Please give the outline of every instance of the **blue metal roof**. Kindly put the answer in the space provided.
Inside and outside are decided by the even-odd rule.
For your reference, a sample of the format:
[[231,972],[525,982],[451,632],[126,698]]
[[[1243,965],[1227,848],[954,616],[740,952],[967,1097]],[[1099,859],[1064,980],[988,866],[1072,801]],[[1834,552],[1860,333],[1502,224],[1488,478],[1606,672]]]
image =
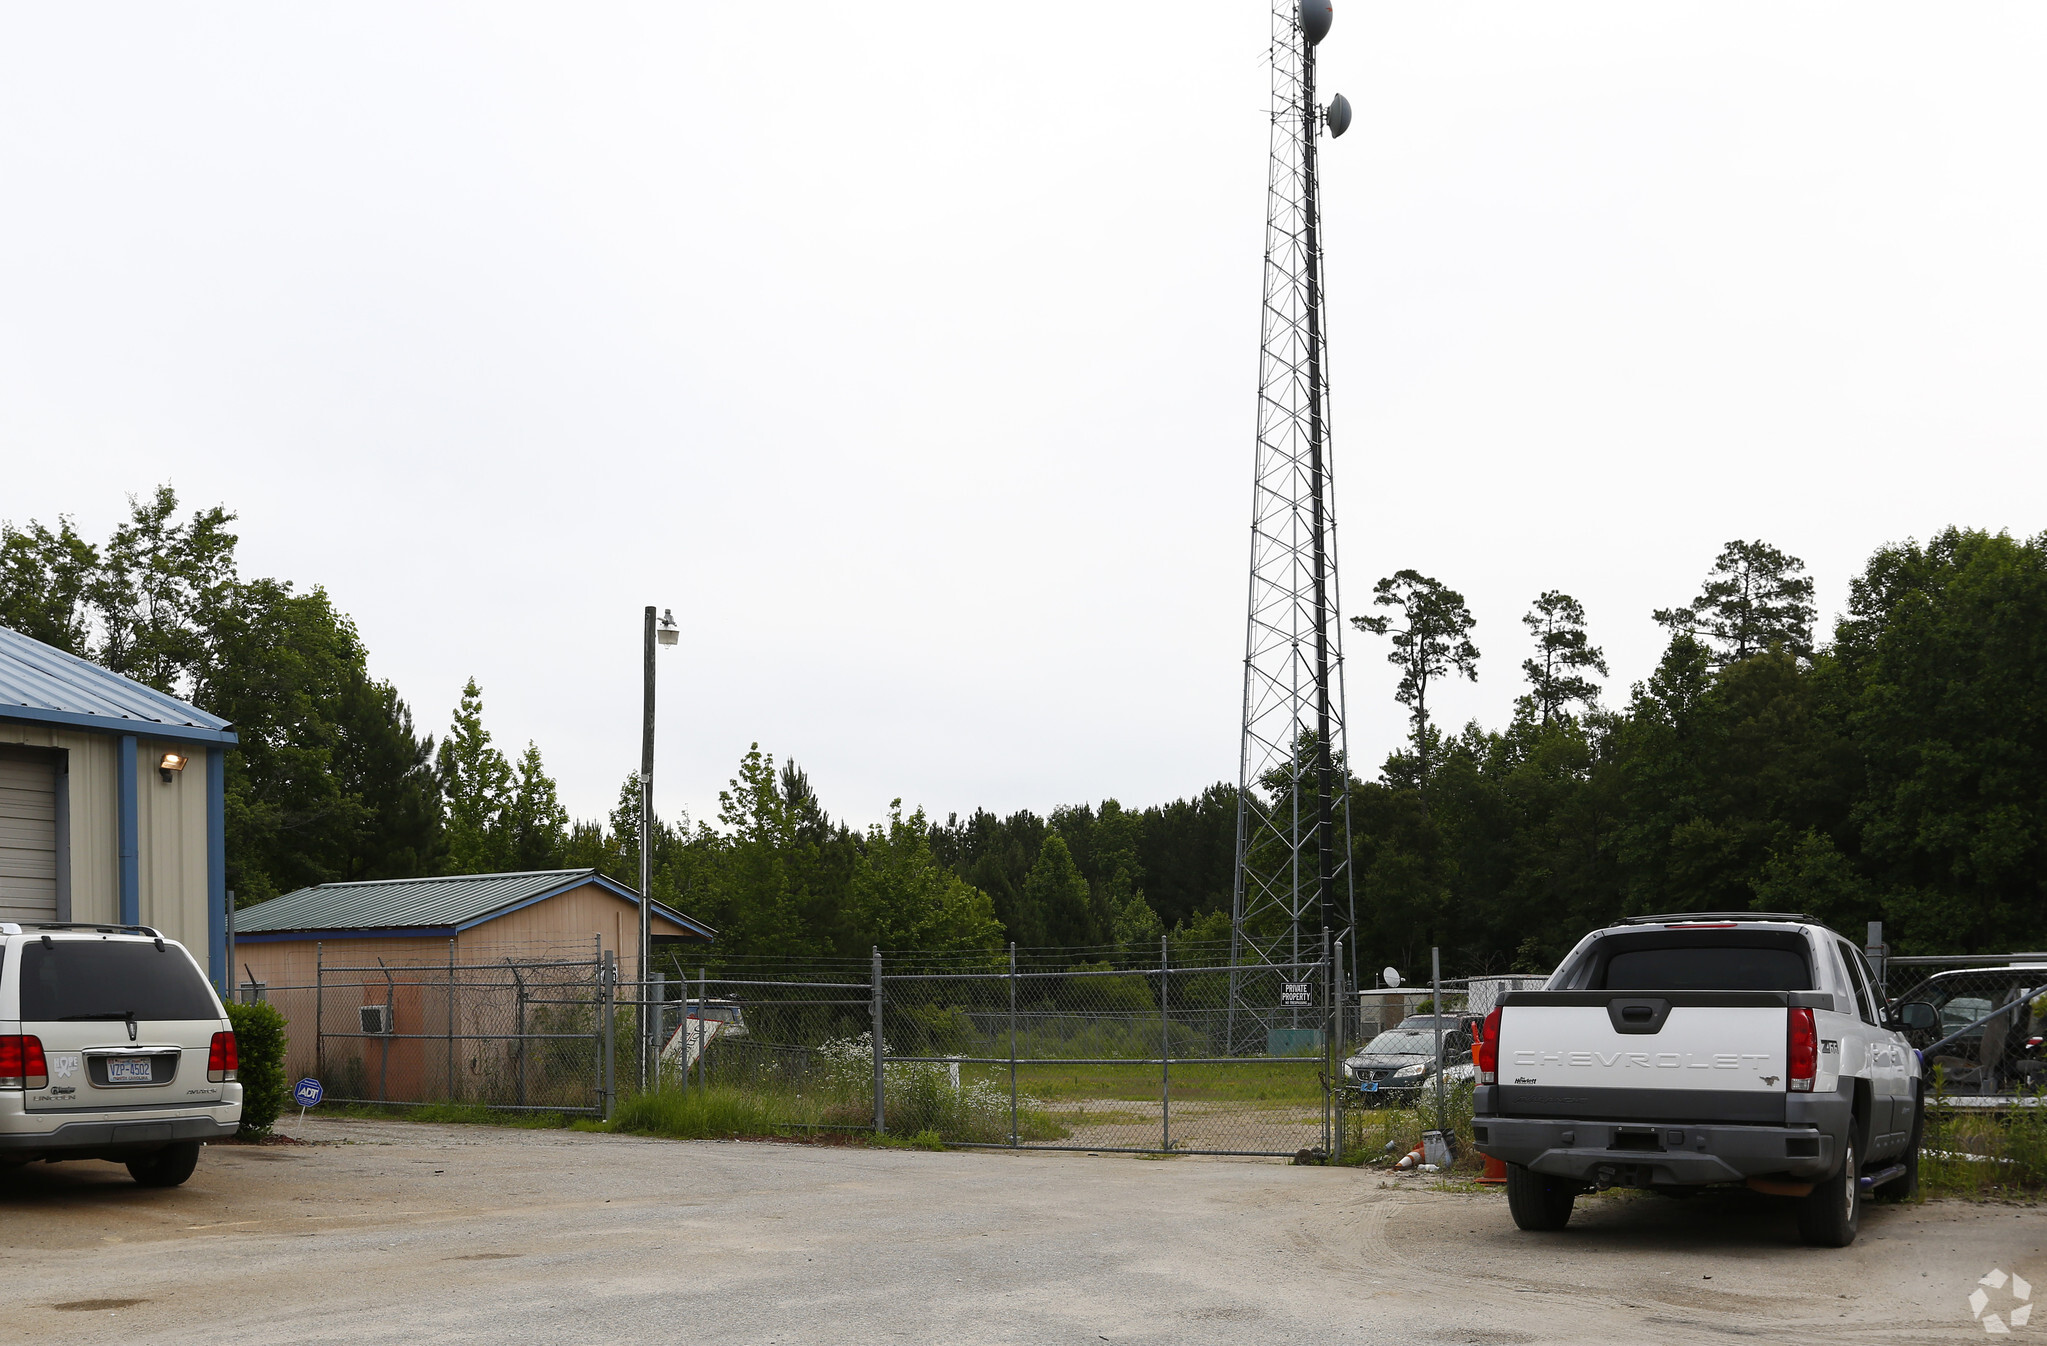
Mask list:
[[[333,883],[311,886],[238,910],[235,921],[237,938],[287,933],[371,932],[448,933],[464,930],[590,883],[636,905],[640,899],[635,891],[588,869]],[[711,928],[657,901],[652,912],[705,940],[716,937]]]
[[0,627],[0,719],[56,724],[103,732],[145,734],[152,737],[213,743],[239,742],[228,722],[146,685],[4,627]]

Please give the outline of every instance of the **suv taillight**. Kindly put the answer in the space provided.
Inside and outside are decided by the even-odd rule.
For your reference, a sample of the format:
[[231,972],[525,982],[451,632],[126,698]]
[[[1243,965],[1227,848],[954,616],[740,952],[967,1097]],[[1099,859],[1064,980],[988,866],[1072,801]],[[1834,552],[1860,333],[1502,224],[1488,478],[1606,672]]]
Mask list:
[[0,1088],[37,1090],[48,1086],[48,1069],[42,1044],[37,1036],[0,1036]]
[[1496,1084],[1499,1041],[1502,1011],[1500,1007],[1494,1007],[1485,1018],[1475,1054],[1475,1064],[1480,1085]]
[[214,1033],[210,1046],[208,1065],[208,1080],[215,1083],[238,1080],[238,1055],[235,1034],[231,1031]]
[[1788,1087],[1790,1091],[1809,1092],[1813,1090],[1819,1055],[1817,1034],[1812,1009],[1793,1007],[1788,1012]]

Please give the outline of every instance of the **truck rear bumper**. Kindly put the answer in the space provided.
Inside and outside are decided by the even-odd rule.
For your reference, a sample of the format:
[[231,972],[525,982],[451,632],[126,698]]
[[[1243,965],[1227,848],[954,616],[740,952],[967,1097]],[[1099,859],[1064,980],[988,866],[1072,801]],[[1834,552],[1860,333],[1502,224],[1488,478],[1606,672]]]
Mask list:
[[1473,1123],[1474,1138],[1480,1152],[1552,1176],[1595,1184],[1625,1186],[1686,1186],[1733,1182],[1772,1174],[1812,1180],[1830,1175],[1840,1163],[1839,1140],[1816,1126],[1691,1125],[1479,1117]]

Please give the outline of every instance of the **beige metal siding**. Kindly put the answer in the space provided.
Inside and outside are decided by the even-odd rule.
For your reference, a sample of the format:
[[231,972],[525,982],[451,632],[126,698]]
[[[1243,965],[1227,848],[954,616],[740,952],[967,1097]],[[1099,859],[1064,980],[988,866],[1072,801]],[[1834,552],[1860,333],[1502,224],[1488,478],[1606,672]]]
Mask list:
[[48,755],[0,751],[0,918],[54,920],[58,918],[57,775],[55,763]]
[[[139,876],[139,920],[184,943],[205,964],[209,935],[209,903],[207,861],[206,747],[142,738],[138,740],[137,780]],[[167,750],[190,754],[190,764],[165,784],[156,765]]]

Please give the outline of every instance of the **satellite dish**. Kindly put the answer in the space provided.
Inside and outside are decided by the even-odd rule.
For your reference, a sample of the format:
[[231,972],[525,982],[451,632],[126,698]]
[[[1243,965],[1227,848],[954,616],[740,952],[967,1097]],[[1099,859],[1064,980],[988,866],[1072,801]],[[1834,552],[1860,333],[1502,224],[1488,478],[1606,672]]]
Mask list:
[[1382,969],[1382,978],[1386,986],[1390,988],[1396,988],[1401,984],[1400,977],[1396,969],[1390,966]]
[[1325,120],[1333,137],[1340,137],[1350,126],[1352,118],[1351,105],[1345,96],[1337,94],[1328,106],[1325,113]]
[[1332,0],[1299,0],[1299,21],[1308,45],[1317,45],[1329,32],[1333,18]]

